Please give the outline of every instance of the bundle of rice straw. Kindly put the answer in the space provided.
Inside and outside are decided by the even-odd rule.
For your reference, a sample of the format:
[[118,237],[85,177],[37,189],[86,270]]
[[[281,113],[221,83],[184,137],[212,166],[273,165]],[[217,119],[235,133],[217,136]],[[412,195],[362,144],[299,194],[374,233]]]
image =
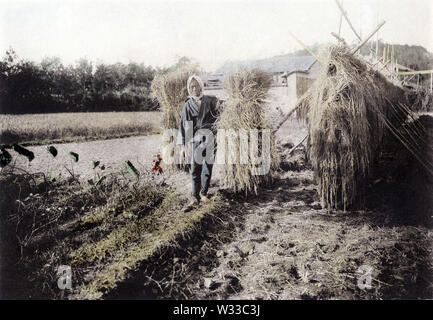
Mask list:
[[298,115],[307,119],[309,132],[308,152],[314,171],[322,207],[330,209],[346,209],[364,205],[366,184],[372,167],[379,154],[386,137],[393,134],[414,155],[420,154],[417,143],[422,134],[417,127],[407,125],[412,115],[406,105],[405,94],[403,89],[392,84],[378,72],[372,69],[352,54],[347,47],[335,46],[322,53],[324,66],[319,77],[298,103],[300,111]]
[[165,73],[156,75],[151,85],[152,94],[157,98],[163,113],[163,131],[161,155],[165,165],[168,169],[183,168],[185,169],[183,165],[175,165],[180,162],[174,160],[178,155],[177,149],[173,148],[176,137],[173,130],[177,130],[180,114],[184,103],[187,97],[188,97],[187,82],[188,77],[194,74],[198,74],[199,70],[197,65],[193,63],[188,63],[172,71]]
[[429,112],[433,111],[433,94],[430,90],[426,88],[422,88],[422,89],[413,90],[409,90],[407,93],[407,97],[410,102],[412,111],[421,112]]
[[[272,172],[278,168],[279,158],[275,150],[274,137],[266,122],[263,105],[271,84],[271,79],[268,74],[259,70],[252,70],[239,72],[230,76],[224,84],[229,97],[217,123],[218,132],[217,141],[218,152],[225,149],[225,161],[221,168],[221,181],[222,185],[231,189],[235,192],[245,191],[246,194],[253,191],[257,194],[259,184],[263,182],[269,182],[272,176]],[[256,169],[264,165],[264,161],[268,161],[270,169],[266,174],[257,174]],[[270,140],[269,147],[263,147],[266,139],[262,133],[262,129],[269,129]],[[252,150],[257,150],[262,162],[254,163],[250,154]],[[251,136],[250,129],[257,129],[257,138]],[[248,160],[244,156],[241,160],[241,150],[245,150]],[[227,140],[222,134],[223,128],[227,135]],[[239,131],[245,134],[242,140]]]

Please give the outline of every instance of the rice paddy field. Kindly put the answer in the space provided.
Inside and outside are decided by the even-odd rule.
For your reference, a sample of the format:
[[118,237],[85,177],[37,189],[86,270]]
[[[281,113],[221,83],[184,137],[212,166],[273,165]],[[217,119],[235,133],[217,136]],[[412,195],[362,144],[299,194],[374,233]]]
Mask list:
[[67,142],[95,140],[160,133],[161,128],[162,114],[159,112],[106,112],[94,113],[91,112],[87,113],[62,113],[40,114],[10,115],[0,115],[0,141],[3,144],[18,143],[25,145],[32,145]]

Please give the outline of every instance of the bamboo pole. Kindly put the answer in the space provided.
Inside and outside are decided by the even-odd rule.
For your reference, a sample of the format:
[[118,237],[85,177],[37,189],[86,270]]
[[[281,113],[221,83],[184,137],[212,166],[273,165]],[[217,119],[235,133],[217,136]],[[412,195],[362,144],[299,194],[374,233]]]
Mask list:
[[355,54],[370,38],[387,22],[383,21],[382,22],[378,24],[374,30],[355,48],[352,52],[352,54]]
[[409,83],[409,81],[410,81],[414,78],[416,74],[412,75],[412,76],[408,78],[406,82]]
[[391,63],[394,64],[395,64],[395,54],[394,45],[392,45],[391,52]]
[[285,115],[283,117],[279,123],[276,126],[272,132],[273,134],[277,132],[276,131],[280,130],[279,129],[287,120],[300,106],[299,104],[297,107],[295,107]]
[[342,14],[340,14],[339,28],[338,35],[341,35],[342,19]]
[[342,7],[338,0],[335,0],[335,1],[341,12],[346,21],[349,25],[349,26],[354,33],[361,42],[362,40],[360,36],[355,29],[346,14],[346,13]]
[[333,32],[331,32],[332,37],[333,36],[340,42],[347,47],[348,47],[348,46],[344,39],[338,35]]
[[433,70],[421,70],[419,71],[402,72],[398,72],[398,75],[405,75],[422,74],[428,74],[433,73]]
[[[358,39],[358,40],[362,42],[362,38],[361,37],[357,32],[355,28],[353,26],[346,13],[341,5],[338,0],[335,0],[336,3],[341,12],[341,13],[345,19],[351,29]],[[374,50],[370,48],[369,48],[372,53],[374,53]]]
[[382,67],[379,71],[382,71],[386,66],[387,68],[387,66],[390,62],[390,60],[388,60]]
[[373,67],[374,67],[379,64],[382,60],[382,58],[379,59],[374,63]]
[[339,26],[338,36],[342,35],[341,34],[342,23],[343,15],[344,14],[340,13]]
[[432,73],[430,75],[430,93],[433,94],[433,70]]
[[289,31],[289,33],[303,48],[308,52],[322,65],[323,65],[323,64],[317,56],[317,55],[312,52],[304,43],[297,38],[295,37],[293,33]]
[[[276,132],[299,107],[299,104],[298,106],[294,108],[285,115],[277,125],[272,132],[273,134],[276,133]],[[289,31],[289,33],[304,49],[308,52],[323,66],[323,65],[322,61],[318,58],[316,54],[315,54],[301,41],[297,38],[295,37],[293,33]]]
[[288,155],[291,155],[295,149],[296,149],[308,138],[309,134],[307,134],[301,141],[292,148],[290,150],[288,153]]
[[389,44],[387,47],[387,56],[388,54],[387,59],[387,60],[391,60],[391,50]]
[[376,60],[380,59],[379,58],[379,32],[377,32],[376,35]]
[[[276,132],[299,107],[299,104],[298,106],[294,108],[285,115],[277,125],[272,132],[273,134],[276,133]],[[319,58],[301,41],[297,38],[295,37],[293,33],[289,31],[289,33],[304,49],[308,52],[323,66],[323,64]]]

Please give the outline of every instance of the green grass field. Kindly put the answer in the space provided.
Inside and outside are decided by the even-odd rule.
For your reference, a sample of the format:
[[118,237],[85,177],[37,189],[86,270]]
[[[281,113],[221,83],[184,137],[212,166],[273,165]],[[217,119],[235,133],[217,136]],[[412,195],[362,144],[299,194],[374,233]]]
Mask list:
[[5,144],[16,143],[20,143],[24,145],[38,145],[43,144],[107,139],[112,138],[160,133],[161,130],[160,125],[162,118],[162,113],[158,112],[102,112],[98,113],[62,113],[40,114],[10,115],[0,115],[0,143]]

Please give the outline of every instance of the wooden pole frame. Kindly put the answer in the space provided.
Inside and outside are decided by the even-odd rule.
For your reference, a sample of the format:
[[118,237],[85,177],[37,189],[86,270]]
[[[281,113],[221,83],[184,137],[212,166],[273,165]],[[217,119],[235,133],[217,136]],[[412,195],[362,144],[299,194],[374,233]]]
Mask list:
[[272,133],[276,133],[279,129],[287,120],[298,108],[299,110],[300,105],[296,106],[298,107],[295,107],[291,110],[285,115],[283,117],[279,123],[277,125],[272,132]]
[[360,35],[359,35],[355,29],[347,16],[346,12],[344,10],[338,0],[335,0],[335,1],[341,12],[346,21],[351,29],[360,41],[362,41],[362,39]]
[[301,41],[290,31],[289,32],[289,33],[302,47],[322,65],[323,65],[322,61],[318,58],[316,54],[315,54]]
[[289,150],[288,155],[291,155],[294,151],[295,150],[308,138],[309,134],[307,134],[303,139],[292,148]]
[[391,60],[390,60],[386,61],[386,62],[379,71],[381,71],[385,68],[386,68],[388,64],[389,64]]
[[429,74],[433,73],[433,70],[421,70],[419,71],[402,72],[398,72],[398,75],[408,75],[425,74]]
[[433,92],[433,70],[430,74],[430,92]]
[[[361,38],[354,28],[341,5],[338,0],[335,1],[341,12],[340,18],[339,36],[332,32],[330,33],[345,45],[347,46],[345,40],[340,37],[341,25],[342,20],[341,16],[343,16],[347,22],[354,33],[361,42],[351,53],[354,54],[375,34],[376,34],[379,29],[386,23],[383,21],[367,36],[365,40],[362,40]],[[289,34],[308,52],[323,66],[324,65],[322,61],[301,41],[291,32],[289,30]],[[285,115],[278,124],[273,131],[274,134],[284,123],[300,106],[294,108]],[[307,137],[305,137],[298,145],[302,143]],[[389,61],[384,65],[385,68]],[[373,50],[370,48],[372,52]]]
[[345,46],[348,47],[348,46],[345,40],[341,37],[333,32],[331,32],[332,37],[333,36],[340,42]]
[[[341,12],[341,13],[345,19],[351,29],[358,39],[358,40],[362,42],[363,41],[361,37],[357,32],[355,28],[353,26],[346,13],[341,5],[338,0],[335,0],[336,3]],[[370,52],[374,54],[375,54],[375,51],[371,48],[369,48]]]
[[379,31],[379,29],[387,22],[383,20],[382,22],[378,24],[374,30],[362,41],[361,42],[352,52],[352,55],[356,53],[375,33]]
[[342,23],[343,15],[344,14],[340,13],[339,25],[338,36],[342,35],[341,34]]

